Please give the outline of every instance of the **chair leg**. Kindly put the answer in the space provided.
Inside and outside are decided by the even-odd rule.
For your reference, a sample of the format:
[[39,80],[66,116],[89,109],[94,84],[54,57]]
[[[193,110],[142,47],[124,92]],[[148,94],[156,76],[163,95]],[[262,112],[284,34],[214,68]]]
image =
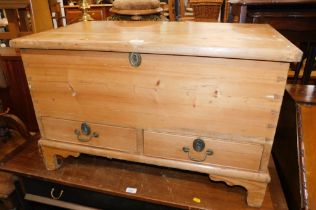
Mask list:
[[297,63],[297,65],[295,67],[295,72],[293,80],[295,82],[293,83],[297,83],[299,78],[300,69],[302,68],[303,62],[305,60],[300,61],[302,62]]
[[302,83],[304,84],[308,84],[309,81],[311,76],[313,66],[315,62],[316,50],[316,44],[311,44],[308,51],[307,56],[306,62],[302,79]]
[[169,20],[171,21],[175,21],[175,0],[168,0],[168,4],[169,16]]
[[233,23],[233,4],[229,2],[228,1],[229,7],[229,11],[228,18],[227,22],[229,23]]
[[247,13],[247,5],[246,4],[242,4],[240,10],[240,18],[239,22],[242,23],[246,23]]

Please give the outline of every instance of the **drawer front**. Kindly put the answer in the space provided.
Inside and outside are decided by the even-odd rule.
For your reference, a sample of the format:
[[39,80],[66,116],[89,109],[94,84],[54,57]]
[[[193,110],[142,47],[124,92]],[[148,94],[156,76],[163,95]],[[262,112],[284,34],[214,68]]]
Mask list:
[[79,20],[82,15],[82,11],[75,9],[77,10],[71,9],[65,9],[65,13],[66,19],[67,24],[72,24],[78,22],[79,22]]
[[58,118],[95,122],[126,127],[141,128],[169,133],[183,133],[187,135],[198,135],[240,140],[251,139],[264,142],[273,139],[278,117],[289,64],[272,62],[199,57],[141,54],[141,63],[139,67],[134,67],[129,63],[129,53],[78,51],[66,51],[24,50],[22,55],[35,108],[38,115]]
[[100,9],[90,9],[88,12],[94,20],[105,20],[106,16],[105,18],[104,10]]
[[[72,204],[77,204],[81,205],[85,207],[90,207],[100,209],[109,209],[132,210],[146,209],[155,210],[177,210],[178,208],[161,205],[133,199],[126,198],[126,196],[114,195],[96,192],[97,191],[86,190],[79,186],[77,187],[72,187],[51,182],[39,180],[32,178],[23,177],[22,182],[19,182],[19,184],[23,183],[23,188],[26,194],[25,199],[32,201],[45,203],[45,199],[38,199],[34,200],[34,196],[42,198],[46,198],[51,199],[47,204],[51,205],[55,205],[55,201],[57,200],[65,202],[63,206],[60,203],[55,206],[64,207],[66,209],[81,209],[80,207],[74,208]],[[38,209],[42,209],[40,206],[37,210]]]
[[[144,155],[155,157],[191,162],[192,163],[197,163],[209,165],[215,165],[228,167],[239,168],[258,171],[259,169],[263,148],[261,144],[252,144],[235,142],[218,140],[207,138],[200,138],[158,133],[145,131],[144,136]],[[205,145],[203,151],[199,151],[199,149],[203,148],[201,141],[203,141]],[[193,148],[193,141],[196,140],[194,145],[197,151]]]
[[[107,17],[110,16],[110,11],[111,6],[103,6],[98,8],[94,7],[89,9],[88,12],[88,13],[95,21],[99,21],[106,20]],[[65,8],[65,12],[66,20],[67,24],[73,24],[71,23],[79,22],[79,20],[82,16],[82,10],[78,8]]]
[[134,129],[117,127],[101,125],[92,123],[87,123],[91,131],[89,135],[85,135],[81,128],[82,126],[82,122],[76,121],[58,119],[50,118],[43,117],[41,120],[42,124],[44,138],[54,140],[91,146],[128,152],[136,153],[136,130]]

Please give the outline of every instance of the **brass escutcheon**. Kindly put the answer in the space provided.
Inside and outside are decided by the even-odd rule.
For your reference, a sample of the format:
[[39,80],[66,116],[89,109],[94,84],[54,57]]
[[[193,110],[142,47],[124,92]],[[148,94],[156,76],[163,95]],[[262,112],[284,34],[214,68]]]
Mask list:
[[205,146],[205,142],[201,139],[197,138],[199,139],[195,139],[193,142],[193,148],[196,152],[200,152],[204,150]]
[[142,58],[140,53],[131,52],[130,54],[129,52],[129,61],[132,66],[135,67],[135,68],[140,66],[141,64]]

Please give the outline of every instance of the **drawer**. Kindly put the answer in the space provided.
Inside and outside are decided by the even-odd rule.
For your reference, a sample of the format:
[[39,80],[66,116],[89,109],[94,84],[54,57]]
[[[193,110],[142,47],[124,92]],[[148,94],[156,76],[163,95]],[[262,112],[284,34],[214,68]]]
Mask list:
[[[257,171],[259,168],[263,151],[263,146],[259,144],[245,143],[226,141],[207,138],[182,136],[144,131],[144,155],[155,157],[191,162],[192,163],[197,163],[209,165],[214,165],[237,168],[240,168]],[[202,148],[201,140],[206,145],[202,151],[198,152],[193,149],[193,141],[197,149]]]
[[[71,24],[74,23],[79,22],[79,20],[82,16],[82,11],[78,9],[67,9],[65,10],[66,14],[66,18],[67,24]],[[88,13],[94,20],[98,21],[105,20],[107,15],[106,12],[106,10],[100,9],[89,9]]]
[[[135,200],[124,197],[107,194],[75,187],[72,187],[51,182],[47,181],[44,181],[32,178],[22,177],[23,188],[25,191],[25,200],[31,201],[38,202],[55,206],[63,207],[67,209],[89,209],[94,208],[101,209],[105,209],[128,210],[137,210],[141,209],[152,210],[174,210],[178,209],[178,208],[161,205],[147,202],[143,201]],[[38,209],[43,209],[41,208],[35,208]]]
[[[109,126],[91,123],[87,123],[91,131],[89,135],[84,135],[81,130],[82,122],[78,121],[65,120],[52,118],[42,117],[41,120],[44,134],[43,134],[46,139],[57,140],[65,142],[80,144],[90,146],[103,148],[116,150],[128,152],[136,152],[136,129]],[[94,131],[97,135],[93,135]],[[76,134],[75,129],[78,133]]]

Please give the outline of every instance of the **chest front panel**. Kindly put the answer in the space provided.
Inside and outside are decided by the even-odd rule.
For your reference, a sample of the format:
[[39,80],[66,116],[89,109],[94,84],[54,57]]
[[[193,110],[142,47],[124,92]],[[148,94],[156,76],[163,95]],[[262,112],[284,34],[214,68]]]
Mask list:
[[161,132],[214,137],[232,140],[263,142],[273,139],[281,102],[288,64],[275,62],[184,56],[141,54],[143,63],[138,67],[131,66],[127,53],[80,51],[62,51],[24,50],[23,59],[35,108],[38,116],[43,117],[82,121],[129,128],[135,128]]

